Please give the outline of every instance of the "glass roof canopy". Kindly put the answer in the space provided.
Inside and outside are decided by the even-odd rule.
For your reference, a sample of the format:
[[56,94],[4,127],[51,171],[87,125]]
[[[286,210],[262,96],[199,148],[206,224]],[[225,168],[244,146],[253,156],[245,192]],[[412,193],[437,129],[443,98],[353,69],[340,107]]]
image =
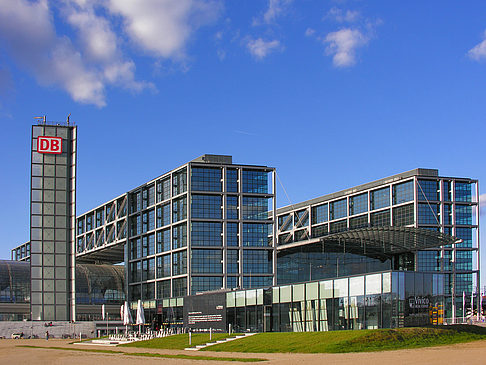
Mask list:
[[372,254],[390,256],[403,253],[412,252],[458,243],[463,241],[455,237],[439,232],[422,228],[408,227],[380,226],[382,227],[369,227],[334,233],[321,237],[278,246],[278,251],[311,244],[321,243],[324,251],[340,252],[338,251],[353,252],[370,255]]

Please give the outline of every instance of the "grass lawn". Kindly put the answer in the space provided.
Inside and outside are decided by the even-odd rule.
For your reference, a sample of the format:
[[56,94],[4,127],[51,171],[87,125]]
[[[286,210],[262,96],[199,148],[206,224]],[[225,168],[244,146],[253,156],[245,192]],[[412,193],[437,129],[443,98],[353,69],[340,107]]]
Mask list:
[[[193,333],[192,336],[191,345],[189,345],[189,335],[187,334],[174,335],[162,338],[158,338],[144,341],[139,341],[127,344],[120,345],[118,346],[131,347],[143,348],[166,349],[185,349],[183,348],[204,344],[210,342],[209,337],[209,333]],[[234,337],[235,333],[230,336],[226,333],[213,333],[211,341],[215,341],[223,339],[229,337]]]
[[293,333],[263,333],[223,344],[219,344],[201,349],[205,351],[249,352],[260,353],[328,353],[361,352],[391,350],[425,347],[458,343],[486,339],[486,328],[474,326],[457,325],[453,326],[370,330]]

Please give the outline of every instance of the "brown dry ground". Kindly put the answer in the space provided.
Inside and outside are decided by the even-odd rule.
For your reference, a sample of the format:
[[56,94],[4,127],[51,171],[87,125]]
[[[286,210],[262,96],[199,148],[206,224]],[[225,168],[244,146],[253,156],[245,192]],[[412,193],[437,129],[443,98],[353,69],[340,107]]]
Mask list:
[[16,345],[52,346],[70,348],[106,349],[128,352],[156,352],[166,354],[179,354],[227,357],[252,357],[269,359],[259,364],[298,364],[305,365],[324,364],[383,365],[390,364],[394,365],[405,364],[415,365],[422,364],[432,365],[469,364],[486,364],[486,340],[454,345],[418,349],[364,353],[336,354],[257,354],[201,352],[172,350],[160,350],[110,347],[89,345],[72,345],[68,343],[72,340],[11,340],[5,339],[0,341],[0,365],[34,364],[103,365],[125,365],[180,364],[199,364],[203,365],[218,364],[245,364],[240,362],[209,361],[153,358],[129,356],[120,354],[106,354],[49,349],[23,348]]

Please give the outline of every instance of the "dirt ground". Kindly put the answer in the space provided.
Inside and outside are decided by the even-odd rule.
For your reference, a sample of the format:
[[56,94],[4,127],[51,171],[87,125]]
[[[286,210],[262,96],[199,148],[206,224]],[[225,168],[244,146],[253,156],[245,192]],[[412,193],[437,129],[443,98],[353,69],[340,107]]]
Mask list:
[[199,364],[203,365],[216,364],[238,364],[237,362],[205,361],[153,358],[128,356],[120,354],[104,354],[48,349],[35,349],[18,347],[17,345],[54,346],[58,347],[73,348],[107,349],[128,352],[155,352],[169,354],[183,354],[191,355],[237,357],[255,357],[268,359],[264,364],[303,364],[307,365],[322,364],[337,364],[382,365],[391,364],[395,365],[404,364],[416,365],[421,364],[433,365],[468,364],[486,364],[486,340],[454,345],[420,349],[391,351],[368,353],[338,354],[255,354],[202,352],[169,350],[158,350],[110,347],[90,345],[72,345],[68,343],[72,340],[0,340],[0,365],[34,364],[105,365],[133,365],[170,364]]

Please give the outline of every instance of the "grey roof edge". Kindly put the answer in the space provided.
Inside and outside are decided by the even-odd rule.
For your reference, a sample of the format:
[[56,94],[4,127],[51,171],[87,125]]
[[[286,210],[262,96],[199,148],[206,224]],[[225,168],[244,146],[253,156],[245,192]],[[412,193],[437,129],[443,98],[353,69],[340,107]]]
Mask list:
[[431,177],[439,177],[438,169],[417,168],[387,177],[339,191],[308,200],[295,204],[282,207],[277,209],[277,214],[283,213],[304,207],[346,196],[386,184],[400,181],[414,176]]

